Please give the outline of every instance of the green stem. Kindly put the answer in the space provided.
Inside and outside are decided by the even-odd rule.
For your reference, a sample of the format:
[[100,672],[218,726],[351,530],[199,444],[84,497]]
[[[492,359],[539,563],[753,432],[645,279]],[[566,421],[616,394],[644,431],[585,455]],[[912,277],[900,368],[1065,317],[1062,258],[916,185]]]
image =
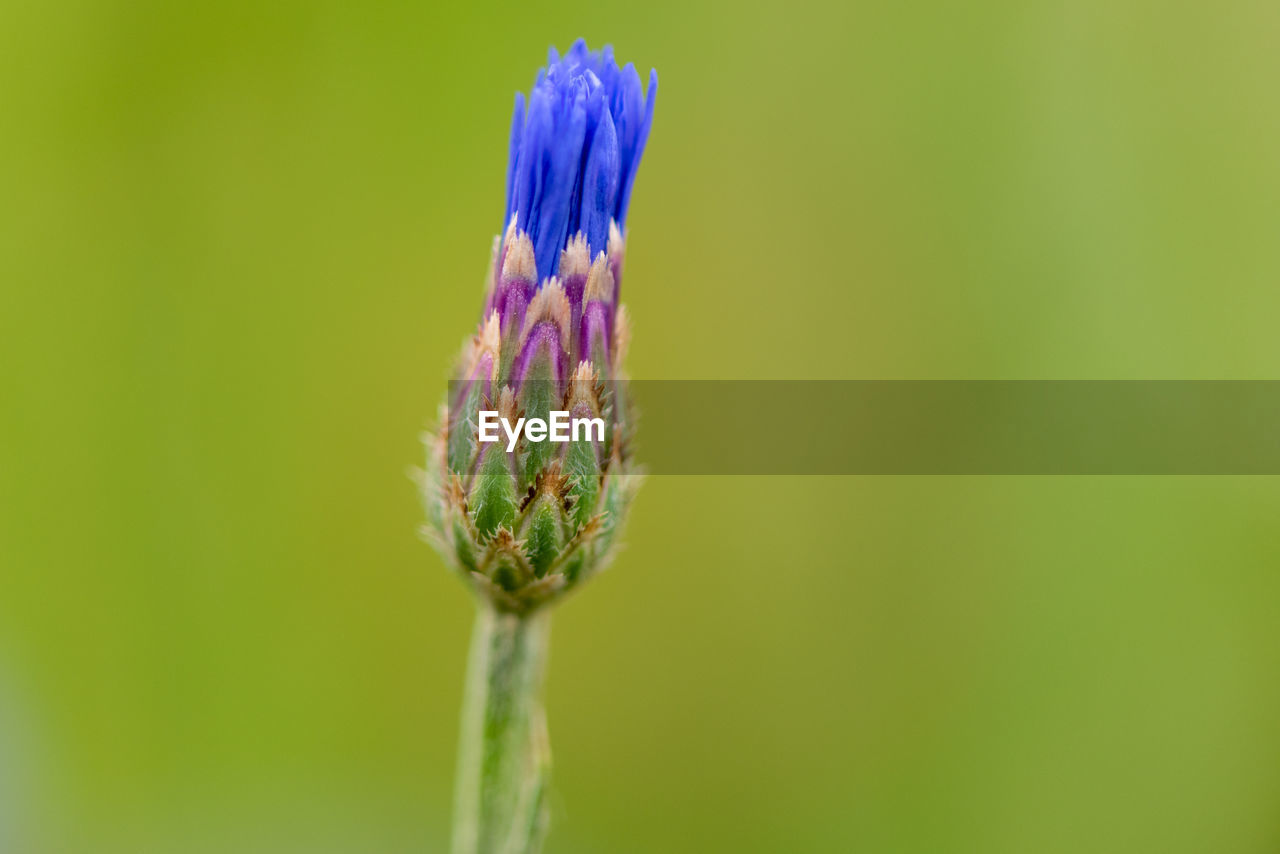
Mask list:
[[456,786],[452,854],[537,854],[546,825],[544,797],[549,769],[549,750],[540,696],[549,631],[549,616],[544,609],[523,617],[499,612],[481,603],[475,623],[464,696]]

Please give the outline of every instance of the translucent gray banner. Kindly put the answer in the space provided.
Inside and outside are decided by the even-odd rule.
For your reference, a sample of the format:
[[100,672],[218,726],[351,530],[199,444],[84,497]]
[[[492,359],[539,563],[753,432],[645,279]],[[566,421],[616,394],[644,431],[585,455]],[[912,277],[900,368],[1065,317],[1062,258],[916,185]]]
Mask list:
[[650,475],[802,474],[807,475],[904,474],[1097,475],[1280,475],[1280,381],[632,381],[605,387],[606,398],[619,394],[634,402],[637,417],[629,447]]

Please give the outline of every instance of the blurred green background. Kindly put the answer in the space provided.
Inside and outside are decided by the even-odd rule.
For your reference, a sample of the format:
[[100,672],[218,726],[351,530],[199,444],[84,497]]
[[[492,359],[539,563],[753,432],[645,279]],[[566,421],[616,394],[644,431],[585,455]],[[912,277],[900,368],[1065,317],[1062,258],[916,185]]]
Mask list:
[[[510,104],[552,45],[582,36],[662,75],[656,122],[632,207],[625,293],[634,320],[631,372],[638,378],[1276,378],[1280,370],[1280,52],[1280,6],[1266,2],[876,3],[391,4],[3,0],[0,20],[0,852],[443,852],[447,836],[454,742],[472,603],[416,532],[421,512],[408,476],[458,346],[477,318],[491,237],[500,227]],[[616,566],[557,613],[547,691],[557,784],[548,854],[677,852],[1276,852],[1280,843],[1280,481],[1264,478],[652,478],[641,494]]]

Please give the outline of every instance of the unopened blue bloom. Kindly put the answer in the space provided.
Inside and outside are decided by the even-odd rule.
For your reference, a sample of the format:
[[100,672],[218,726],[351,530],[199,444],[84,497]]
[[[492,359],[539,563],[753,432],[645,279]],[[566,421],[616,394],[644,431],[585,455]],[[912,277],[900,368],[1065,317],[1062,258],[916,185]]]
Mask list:
[[[603,567],[611,555],[636,483],[631,452],[635,420],[626,390],[624,360],[631,331],[620,297],[626,245],[626,217],[632,187],[652,121],[658,79],[652,71],[646,92],[633,65],[619,68],[609,47],[593,54],[580,39],[562,59],[553,48],[527,99],[517,94],[513,119],[504,228],[493,244],[485,303],[476,333],[463,348],[440,433],[432,438],[424,487],[431,532],[455,567],[497,609],[522,614],[544,606]],[[602,424],[602,434],[566,443],[543,442],[526,436],[512,445],[488,441],[481,420],[496,414],[510,424],[550,419],[555,412]]]
[[556,273],[560,253],[579,231],[585,236],[591,258],[607,249],[610,221],[624,228],[633,181],[649,134],[657,89],[657,72],[651,70],[647,95],[633,63],[619,69],[610,46],[593,53],[580,38],[562,59],[552,47],[547,66],[539,71],[528,100],[518,92],[513,113],[504,229],[514,216],[516,227],[532,240],[538,280]]

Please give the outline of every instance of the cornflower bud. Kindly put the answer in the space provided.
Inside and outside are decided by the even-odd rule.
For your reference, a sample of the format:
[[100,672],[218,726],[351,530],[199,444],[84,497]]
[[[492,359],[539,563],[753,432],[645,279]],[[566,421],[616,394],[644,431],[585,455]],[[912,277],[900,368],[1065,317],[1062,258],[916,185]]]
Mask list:
[[[429,533],[443,555],[498,611],[524,615],[551,601],[603,568],[612,552],[635,485],[630,449],[633,421],[620,379],[629,333],[626,313],[619,301],[627,212],[635,176],[650,130],[657,87],[656,72],[651,72],[646,94],[633,64],[619,68],[609,47],[591,53],[581,39],[561,58],[553,48],[527,99],[517,93],[512,121],[503,234],[495,240],[483,311],[476,333],[464,347],[437,434],[428,438],[428,459],[423,483]],[[565,422],[576,429],[571,441],[560,441],[552,427]]]

